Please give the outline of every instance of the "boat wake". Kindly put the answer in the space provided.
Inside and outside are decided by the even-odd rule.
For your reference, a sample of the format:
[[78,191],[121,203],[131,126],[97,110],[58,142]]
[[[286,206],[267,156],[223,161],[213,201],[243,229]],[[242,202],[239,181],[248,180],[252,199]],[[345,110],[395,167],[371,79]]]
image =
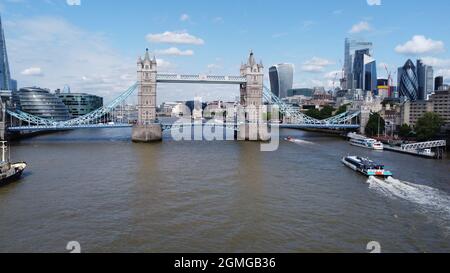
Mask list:
[[438,216],[445,226],[445,227],[450,233],[450,196],[444,192],[428,186],[415,184],[405,181],[403,181],[390,177],[384,180],[374,177],[370,177],[367,182],[370,186],[368,187],[392,198],[399,198],[414,203],[419,206],[419,208],[428,214]]
[[296,144],[301,144],[314,145],[314,143],[312,142],[299,139],[292,139],[290,140],[286,140],[289,142]]

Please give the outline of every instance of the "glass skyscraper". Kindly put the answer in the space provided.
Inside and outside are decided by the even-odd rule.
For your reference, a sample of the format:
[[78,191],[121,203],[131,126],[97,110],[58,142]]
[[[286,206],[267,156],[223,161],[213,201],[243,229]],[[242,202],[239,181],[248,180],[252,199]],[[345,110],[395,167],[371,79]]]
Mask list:
[[429,97],[428,96],[432,94],[434,90],[434,72],[433,67],[426,65],[425,66],[421,60],[417,60],[417,65],[418,89],[418,100],[425,100]]
[[269,71],[269,75],[272,93],[280,98],[286,98],[288,95],[288,90],[291,90],[293,87],[293,82],[294,66],[291,64],[280,64],[270,67]]
[[354,81],[353,88],[356,89],[360,89],[366,91],[370,91],[377,92],[377,74],[376,61],[371,57],[370,53],[370,49],[363,49],[361,50],[357,50],[355,53],[353,69],[353,77]]
[[10,90],[11,81],[9,65],[7,53],[5,37],[2,22],[0,16],[0,90]]
[[367,49],[369,52],[368,56],[372,55],[373,44],[371,42],[367,42],[348,39],[345,40],[345,45],[344,68],[344,72],[345,80],[342,85],[342,88],[349,90],[355,88],[355,78],[353,72],[355,58],[355,54],[357,50],[362,50]]
[[416,101],[418,98],[419,89],[419,85],[416,68],[413,62],[409,59],[404,66],[398,69],[398,93],[400,97],[405,98],[411,101]]
[[16,80],[12,79],[11,78],[11,82],[10,87],[11,91],[17,91],[18,85]]

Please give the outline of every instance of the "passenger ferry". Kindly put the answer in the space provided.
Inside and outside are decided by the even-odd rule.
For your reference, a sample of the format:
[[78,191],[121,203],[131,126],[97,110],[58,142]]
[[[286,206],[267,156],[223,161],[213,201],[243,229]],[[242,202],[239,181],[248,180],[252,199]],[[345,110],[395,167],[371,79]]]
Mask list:
[[385,177],[385,178],[393,176],[392,172],[387,170],[385,170],[385,167],[372,161],[369,159],[356,156],[347,156],[342,159],[342,163],[348,167],[367,176]]
[[385,146],[381,142],[374,139],[368,138],[364,136],[356,134],[357,133],[349,133],[348,136],[351,145],[370,149],[377,150],[383,150]]
[[10,158],[6,156],[7,148],[6,143],[7,142],[3,141],[1,142],[2,146],[1,145],[2,153],[2,160],[0,163],[0,186],[1,186],[19,179],[27,166],[28,165],[24,162],[11,163],[9,159]]

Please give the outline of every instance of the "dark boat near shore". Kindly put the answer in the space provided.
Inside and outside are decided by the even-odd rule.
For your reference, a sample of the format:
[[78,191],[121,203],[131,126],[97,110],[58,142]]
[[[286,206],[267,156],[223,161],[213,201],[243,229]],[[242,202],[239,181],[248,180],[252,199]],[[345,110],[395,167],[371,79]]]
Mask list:
[[6,143],[5,141],[1,142],[2,146],[1,148],[2,150],[2,160],[0,163],[0,186],[2,186],[12,182],[16,181],[21,178],[22,175],[27,166],[28,165],[24,162],[11,163],[9,159],[10,158],[5,156],[7,151]]

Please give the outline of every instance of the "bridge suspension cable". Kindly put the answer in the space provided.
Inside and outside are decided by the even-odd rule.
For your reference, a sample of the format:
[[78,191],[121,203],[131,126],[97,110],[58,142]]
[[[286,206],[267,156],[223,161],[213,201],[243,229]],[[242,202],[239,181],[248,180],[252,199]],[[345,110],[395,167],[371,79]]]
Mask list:
[[24,112],[19,110],[11,111],[13,110],[7,110],[8,114],[18,119],[28,123],[42,126],[53,127],[71,127],[90,124],[103,118],[114,111],[116,107],[123,103],[136,89],[139,83],[135,83],[130,87],[123,93],[109,104],[98,109],[86,115],[73,119],[66,121],[56,121],[49,119],[41,118]]
[[352,121],[352,119],[360,115],[360,111],[356,111],[352,112],[348,111],[338,115],[322,120],[315,119],[304,114],[299,111],[294,109],[290,106],[284,102],[278,97],[272,93],[270,89],[264,86],[263,95],[264,99],[270,104],[278,105],[280,112],[293,119],[294,123],[314,125],[325,125],[330,124],[335,125],[340,124],[344,124]]

